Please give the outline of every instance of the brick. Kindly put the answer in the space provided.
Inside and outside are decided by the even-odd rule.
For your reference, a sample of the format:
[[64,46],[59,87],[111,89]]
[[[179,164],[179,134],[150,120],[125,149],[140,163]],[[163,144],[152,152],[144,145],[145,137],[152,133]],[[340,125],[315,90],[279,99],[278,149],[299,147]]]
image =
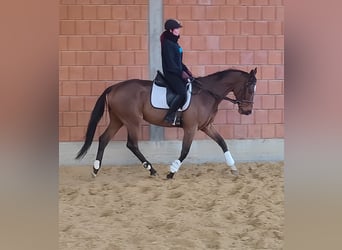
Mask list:
[[234,49],[237,49],[242,50],[247,49],[247,41],[248,37],[246,36],[235,36],[234,39]]
[[283,85],[282,81],[276,80],[270,80],[269,83],[269,94],[282,94],[283,92]]
[[284,66],[282,65],[276,65],[275,68],[275,79],[281,80],[284,79]]
[[128,66],[127,79],[141,79],[142,77],[142,67],[140,66],[130,66],[129,68]]
[[68,37],[68,50],[82,50],[83,46],[83,45],[82,41],[83,42],[81,37]]
[[105,64],[108,65],[119,65],[120,63],[120,53],[117,51],[112,51],[105,53]]
[[134,21],[130,20],[120,20],[119,25],[120,30],[120,34],[126,34],[126,35],[130,34],[134,34]]
[[198,63],[201,64],[206,65],[211,64],[211,52],[209,51],[203,51],[199,53],[198,54]]
[[86,111],[92,111],[96,102],[96,101],[98,98],[98,96],[85,96],[84,101],[85,112]]
[[232,21],[227,21],[226,26],[226,33],[229,35],[237,35],[241,33],[241,26],[240,22]]
[[283,123],[283,112],[282,110],[278,110],[274,109],[275,110],[269,110],[269,123]]
[[66,82],[62,82],[62,94],[63,96],[67,96],[76,95],[76,82],[72,81],[64,81]]
[[68,19],[68,6],[62,5],[60,5],[59,8],[59,20],[64,20]]
[[144,20],[140,21],[142,20],[138,20],[134,21],[134,34],[137,35],[146,35],[148,32],[148,23]]
[[210,5],[211,4],[211,0],[198,0],[198,4],[201,5]]
[[199,25],[198,34],[201,35],[207,35],[212,34],[212,22],[210,21],[202,21]]
[[121,51],[120,54],[120,64],[123,65],[134,65],[134,52],[128,51]]
[[147,65],[148,63],[148,55],[147,51],[138,51],[134,52],[135,61],[135,65]]
[[251,6],[247,7],[248,16],[248,20],[261,20],[262,18],[262,8],[259,6]]
[[[261,102],[262,104],[261,100],[261,96],[258,94],[254,96],[254,99],[253,110],[256,110],[261,109]],[[258,86],[257,88],[257,93],[258,91]]]
[[68,7],[68,18],[71,19],[82,19],[82,6],[76,5],[71,5],[69,6]]
[[75,22],[76,32],[77,35],[86,35],[90,34],[90,21],[87,21],[79,20]]
[[226,54],[226,63],[229,64],[240,64],[240,52],[238,51],[227,51]]
[[110,37],[97,37],[96,41],[97,45],[96,49],[99,50],[110,50],[112,49],[111,45],[112,47],[112,38]]
[[101,80],[112,80],[113,72],[112,66],[101,66],[103,67],[99,67],[98,72],[98,79]]
[[112,18],[115,19],[126,19],[126,6],[124,5],[120,6],[122,5],[118,5],[116,6],[112,6]]
[[227,117],[226,120],[227,124],[240,124],[241,122],[241,115],[236,111],[238,110],[226,110]]
[[126,80],[128,79],[127,74],[127,66],[116,66],[114,67],[113,68],[113,80]]
[[140,6],[136,5],[137,6],[132,5],[131,7],[131,5],[127,5],[126,8],[126,19],[135,19],[133,20],[141,19],[141,10]]
[[284,109],[284,95],[276,95],[276,108],[279,109]]
[[206,48],[210,50],[218,50],[219,48],[219,36],[207,36],[206,39]]
[[240,54],[240,63],[243,64],[254,64],[254,55],[253,51],[241,51]]
[[192,36],[191,45],[191,49],[196,50],[206,50],[206,40],[204,36],[194,36],[193,38]]
[[260,125],[250,124],[248,125],[247,126],[247,137],[252,139],[261,138],[262,126]]
[[280,35],[284,34],[283,29],[283,22],[269,22],[268,25],[268,34],[275,35]]
[[239,19],[247,19],[247,7],[245,6],[235,6],[234,9],[234,19],[238,20]]
[[276,19],[282,21],[284,20],[284,6],[277,6],[276,9]]
[[266,110],[254,110],[255,119],[255,123],[258,124],[267,124],[268,122],[268,111]]
[[81,6],[83,7],[83,19],[89,19],[96,20],[97,18],[97,6],[93,5],[85,5]]
[[80,126],[87,126],[90,118],[90,112],[78,112],[77,115],[77,125]]
[[112,46],[113,50],[126,50],[126,37],[124,36],[115,36],[113,37],[112,38]]
[[70,99],[70,111],[83,111],[84,109],[84,101],[82,96],[71,96]]
[[[92,51],[91,54],[91,65],[103,65],[105,64],[106,52],[102,51]],[[108,53],[110,53],[109,51]]]
[[164,6],[164,12],[165,22],[166,20],[167,19],[173,17],[177,17],[177,6],[173,6],[167,5],[169,6]]
[[262,130],[261,132],[262,138],[268,139],[270,138],[274,138],[276,134],[276,132],[275,125],[273,124],[263,124],[262,126]]
[[250,21],[244,21],[240,23],[241,27],[241,32],[239,32],[243,35],[250,35],[254,34],[254,22]]
[[240,4],[243,5],[248,6],[249,5],[253,5],[254,4],[254,0],[240,0]]
[[90,33],[94,35],[100,35],[105,33],[105,24],[104,26],[105,22],[103,21],[96,20],[94,21],[90,21]]
[[206,19],[211,20],[215,20],[219,19],[220,15],[220,11],[219,8],[221,7],[217,6],[209,6],[207,7],[206,8]]
[[177,20],[191,20],[191,6],[181,5],[179,6],[177,6],[177,16],[175,16],[179,19]]
[[242,139],[247,138],[248,134],[248,126],[246,125],[234,125],[234,138],[238,139]]
[[255,0],[255,5],[258,6],[263,6],[268,5],[268,0]]
[[106,88],[105,82],[101,81],[95,81],[91,82],[91,94],[97,96],[101,95]]
[[147,50],[148,48],[148,36],[147,35],[145,36],[141,36],[141,49],[143,50]]
[[262,9],[262,19],[265,20],[274,20],[276,17],[276,8],[273,6],[263,6]]
[[269,94],[268,87],[268,81],[266,80],[258,80],[260,79],[257,80],[256,93],[259,95],[264,95]]
[[284,50],[284,37],[283,35],[281,36],[277,36],[275,37],[276,49],[280,50]]
[[232,36],[220,36],[219,39],[219,45],[220,49],[233,49],[234,45],[234,40]]
[[213,52],[212,53],[212,63],[215,64],[225,64],[226,57],[224,52],[223,54],[222,51],[215,51]]
[[284,138],[284,124],[275,124],[275,131],[276,129],[275,133],[275,137],[278,138]]
[[97,80],[98,78],[98,67],[96,66],[84,66],[84,80]]
[[255,122],[255,118],[253,113],[249,115],[241,115],[237,112],[236,112],[241,118],[240,117],[241,121],[241,124],[254,124]]
[[265,50],[269,49],[270,50],[275,49],[275,40],[274,36],[266,36],[262,37],[262,49],[267,49]]
[[75,65],[76,63],[76,57],[75,52],[71,51],[61,51],[60,53],[61,59],[60,61],[61,65]]
[[249,36],[247,42],[247,49],[251,50],[255,50],[257,51],[261,49],[261,38],[258,36]]
[[265,109],[271,109],[275,108],[275,99],[274,95],[263,95],[262,98],[262,108]]
[[75,32],[75,21],[71,20],[61,20],[60,23],[60,34],[63,35],[73,35]]
[[83,67],[81,66],[70,66],[69,69],[69,79],[72,80],[82,80],[83,78]]
[[87,127],[70,127],[70,140],[73,141],[83,141],[84,139],[86,128]]
[[76,53],[76,59],[77,65],[90,65],[91,63],[91,54],[90,52],[80,51]]
[[198,35],[199,33],[199,22],[195,21],[196,22],[192,21],[187,21],[183,23],[184,27],[182,31],[182,34],[187,35]]
[[219,11],[219,18],[225,20],[230,20],[234,18],[234,7],[230,6],[220,6]]
[[226,110],[221,110],[219,109],[216,115],[214,120],[214,124],[225,124],[226,122]]
[[269,0],[269,5],[274,5],[278,6],[279,5],[283,5],[283,0]]
[[96,50],[96,37],[83,37],[82,40],[82,49],[85,50]]
[[62,112],[66,111],[70,111],[70,109],[69,96],[59,96],[59,111]]
[[76,126],[77,124],[77,118],[76,114],[78,113],[74,112],[64,112],[63,115],[63,120],[64,126]]
[[228,139],[234,138],[234,125],[216,125],[216,128],[217,130],[223,138]]
[[226,22],[224,21],[213,21],[212,24],[212,35],[225,35],[226,33]]
[[268,33],[268,22],[266,21],[256,21],[254,24],[255,34],[258,35],[267,35]]
[[255,56],[254,55],[255,64],[267,64],[268,60],[268,53],[267,51],[259,50],[254,52]]
[[90,81],[79,81],[81,82],[77,82],[77,95],[80,96],[84,96],[91,95],[91,86]]
[[283,51],[269,51],[268,56],[268,63],[271,64],[283,64]]
[[106,20],[105,23],[105,34],[119,34],[119,22],[114,20]]
[[112,9],[111,11],[111,6],[106,5],[100,6],[102,5],[98,6],[97,7],[97,19],[109,19],[113,18],[111,17]]
[[141,48],[140,36],[127,36],[126,39],[126,49],[129,50],[137,50]]
[[275,79],[275,68],[276,67],[272,66],[265,65],[261,67],[261,75],[262,79],[268,79],[272,80]]
[[150,139],[150,126],[148,125],[142,125],[141,128],[141,140],[142,140],[146,141]]
[[206,10],[205,6],[201,6],[197,5],[198,6],[192,6],[191,11],[191,15],[193,20],[204,20],[206,16]]
[[66,37],[64,37],[60,35],[59,38],[59,49],[60,51],[67,50],[68,44],[68,38]]
[[59,129],[59,141],[63,141],[62,142],[66,141],[70,141],[70,129],[71,128],[67,127],[60,126]]

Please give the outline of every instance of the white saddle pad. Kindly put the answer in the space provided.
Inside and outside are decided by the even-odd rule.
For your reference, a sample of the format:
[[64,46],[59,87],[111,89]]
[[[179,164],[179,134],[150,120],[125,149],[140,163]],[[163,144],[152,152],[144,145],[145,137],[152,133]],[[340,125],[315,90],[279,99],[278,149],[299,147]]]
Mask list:
[[[151,103],[154,108],[169,109],[169,107],[166,100],[166,95],[167,89],[164,87],[157,86],[154,82],[152,86],[151,99]],[[187,90],[187,99],[185,103],[182,107],[177,110],[182,111],[183,111],[187,109],[188,108],[190,103],[191,97],[192,84],[190,83]]]

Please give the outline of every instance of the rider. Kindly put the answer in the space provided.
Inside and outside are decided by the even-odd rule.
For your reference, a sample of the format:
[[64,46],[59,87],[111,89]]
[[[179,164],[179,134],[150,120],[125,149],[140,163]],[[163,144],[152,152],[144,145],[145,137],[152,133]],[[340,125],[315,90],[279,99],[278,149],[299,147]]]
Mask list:
[[186,100],[187,93],[186,92],[186,83],[192,76],[192,74],[188,68],[183,64],[182,60],[183,52],[182,48],[178,45],[178,40],[180,36],[180,29],[182,26],[178,20],[172,19],[168,19],[164,25],[165,31],[160,35],[161,46],[162,66],[164,75],[168,82],[170,87],[177,95],[173,100],[167,113],[164,119],[166,123],[175,125],[175,119],[176,111],[183,105]]

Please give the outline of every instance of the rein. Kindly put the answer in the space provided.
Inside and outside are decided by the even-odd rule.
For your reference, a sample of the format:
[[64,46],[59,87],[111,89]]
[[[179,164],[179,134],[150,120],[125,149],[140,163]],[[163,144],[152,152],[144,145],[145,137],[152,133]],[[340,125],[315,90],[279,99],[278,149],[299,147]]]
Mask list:
[[220,100],[224,100],[232,102],[233,104],[237,104],[240,105],[244,103],[253,103],[253,101],[245,100],[239,100],[230,98],[226,96],[221,96],[212,92],[211,90],[203,88],[203,86],[202,82],[195,78],[193,78],[193,82],[196,82],[200,84],[198,86],[201,92],[201,90],[205,91],[211,95],[216,99]]

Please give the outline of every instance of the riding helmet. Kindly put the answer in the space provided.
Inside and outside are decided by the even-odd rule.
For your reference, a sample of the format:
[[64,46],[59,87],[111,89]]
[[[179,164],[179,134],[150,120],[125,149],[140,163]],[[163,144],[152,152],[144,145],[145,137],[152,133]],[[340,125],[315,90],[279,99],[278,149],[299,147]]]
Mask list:
[[167,30],[172,30],[174,29],[183,27],[180,23],[180,22],[174,19],[168,19],[165,23],[164,27],[166,31]]

